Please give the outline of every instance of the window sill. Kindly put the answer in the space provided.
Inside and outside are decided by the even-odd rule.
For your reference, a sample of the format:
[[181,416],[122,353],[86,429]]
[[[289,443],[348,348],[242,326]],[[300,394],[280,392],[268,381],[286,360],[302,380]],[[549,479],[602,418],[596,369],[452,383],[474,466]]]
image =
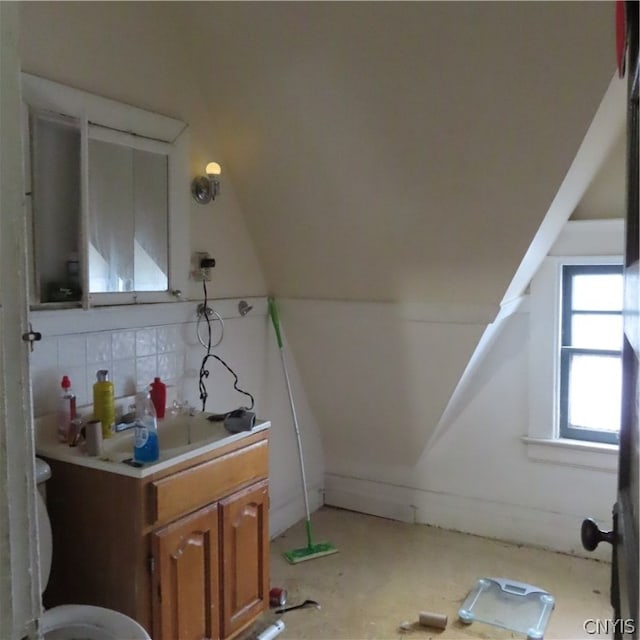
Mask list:
[[540,462],[552,463],[565,466],[571,466],[611,473],[617,473],[618,465],[618,446],[610,444],[586,442],[582,441],[565,439],[550,439],[523,437],[522,441],[527,445],[527,455],[529,459]]

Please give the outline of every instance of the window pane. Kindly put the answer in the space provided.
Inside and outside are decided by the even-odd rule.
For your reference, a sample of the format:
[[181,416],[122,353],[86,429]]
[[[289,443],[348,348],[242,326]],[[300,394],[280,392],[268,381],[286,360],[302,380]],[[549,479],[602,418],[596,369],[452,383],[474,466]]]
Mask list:
[[571,345],[567,345],[581,348],[598,349],[621,350],[622,346],[623,323],[621,315],[593,315],[579,314],[572,316],[571,335]]
[[623,299],[623,280],[621,274],[604,274],[598,275],[582,274],[573,276],[573,293],[572,308],[578,310],[621,310]]
[[621,404],[621,357],[585,355],[575,355],[571,358],[569,374],[568,417],[569,426],[612,432],[619,432]]

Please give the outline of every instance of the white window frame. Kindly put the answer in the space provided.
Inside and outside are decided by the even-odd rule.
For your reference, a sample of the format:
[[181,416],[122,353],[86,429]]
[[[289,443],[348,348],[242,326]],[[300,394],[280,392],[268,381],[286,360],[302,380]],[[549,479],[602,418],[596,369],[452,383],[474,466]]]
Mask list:
[[596,469],[613,473],[617,471],[618,445],[561,438],[559,432],[559,385],[562,269],[563,265],[587,264],[621,264],[623,260],[622,250],[624,224],[622,220],[594,221],[569,222],[549,255],[543,261],[530,286],[529,401],[529,418],[528,433],[524,440],[529,458],[538,461]]
[[[573,333],[571,326],[573,319],[583,313],[593,317],[597,310],[576,310],[573,306],[571,293],[576,277],[598,276],[604,273],[611,275],[619,276],[622,284],[623,268],[621,261],[614,264],[600,262],[596,265],[590,264],[571,265],[563,263],[561,281],[563,293],[561,302],[559,364],[560,379],[559,392],[559,432],[561,438],[593,442],[618,443],[620,423],[620,416],[618,416],[618,431],[608,431],[581,427],[570,423],[569,399],[572,367],[571,363],[576,347],[572,340],[568,343],[564,341]],[[616,358],[622,372],[622,332],[618,350],[611,347],[605,349],[580,344],[581,353],[593,356]],[[619,309],[605,311],[608,317],[614,315],[622,322],[622,294]],[[621,377],[618,392],[618,401],[621,396]]]

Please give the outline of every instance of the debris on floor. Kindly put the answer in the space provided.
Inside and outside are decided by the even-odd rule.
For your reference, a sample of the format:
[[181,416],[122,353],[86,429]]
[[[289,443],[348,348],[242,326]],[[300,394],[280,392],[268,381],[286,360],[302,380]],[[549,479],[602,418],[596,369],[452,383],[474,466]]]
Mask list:
[[399,631],[403,633],[409,632],[424,627],[442,630],[446,629],[448,621],[448,615],[426,611],[421,611],[418,616],[418,621],[414,622],[404,621],[399,625]]
[[274,612],[277,614],[280,614],[297,609],[308,608],[313,608],[320,609],[321,607],[317,601],[309,599],[306,599],[300,604],[278,609]]

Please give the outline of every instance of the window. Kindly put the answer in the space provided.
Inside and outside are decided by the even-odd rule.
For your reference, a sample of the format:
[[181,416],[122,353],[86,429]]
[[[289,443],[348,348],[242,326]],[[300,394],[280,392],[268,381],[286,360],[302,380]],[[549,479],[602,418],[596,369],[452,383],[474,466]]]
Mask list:
[[[569,305],[570,296],[563,295],[563,273],[565,268],[612,267],[616,273],[620,274],[624,247],[624,221],[620,219],[602,220],[572,220],[567,223],[544,259],[531,281],[528,300],[529,306],[529,407],[526,434],[523,438],[528,458],[533,461],[596,470],[611,474],[618,473],[618,444],[614,437],[612,442],[577,439],[585,433],[580,432],[573,435],[561,434],[560,418],[561,410],[561,377],[563,301],[567,302],[567,310],[588,311],[587,307]],[[571,333],[581,340],[578,328]],[[589,344],[589,348],[598,351],[597,344]],[[576,317],[590,315],[577,313]]]
[[622,370],[621,353],[623,332],[622,321],[623,289],[622,266],[610,264],[602,265],[566,265],[562,267],[561,317],[561,337],[559,367],[559,430],[561,438],[617,444],[620,422]]

